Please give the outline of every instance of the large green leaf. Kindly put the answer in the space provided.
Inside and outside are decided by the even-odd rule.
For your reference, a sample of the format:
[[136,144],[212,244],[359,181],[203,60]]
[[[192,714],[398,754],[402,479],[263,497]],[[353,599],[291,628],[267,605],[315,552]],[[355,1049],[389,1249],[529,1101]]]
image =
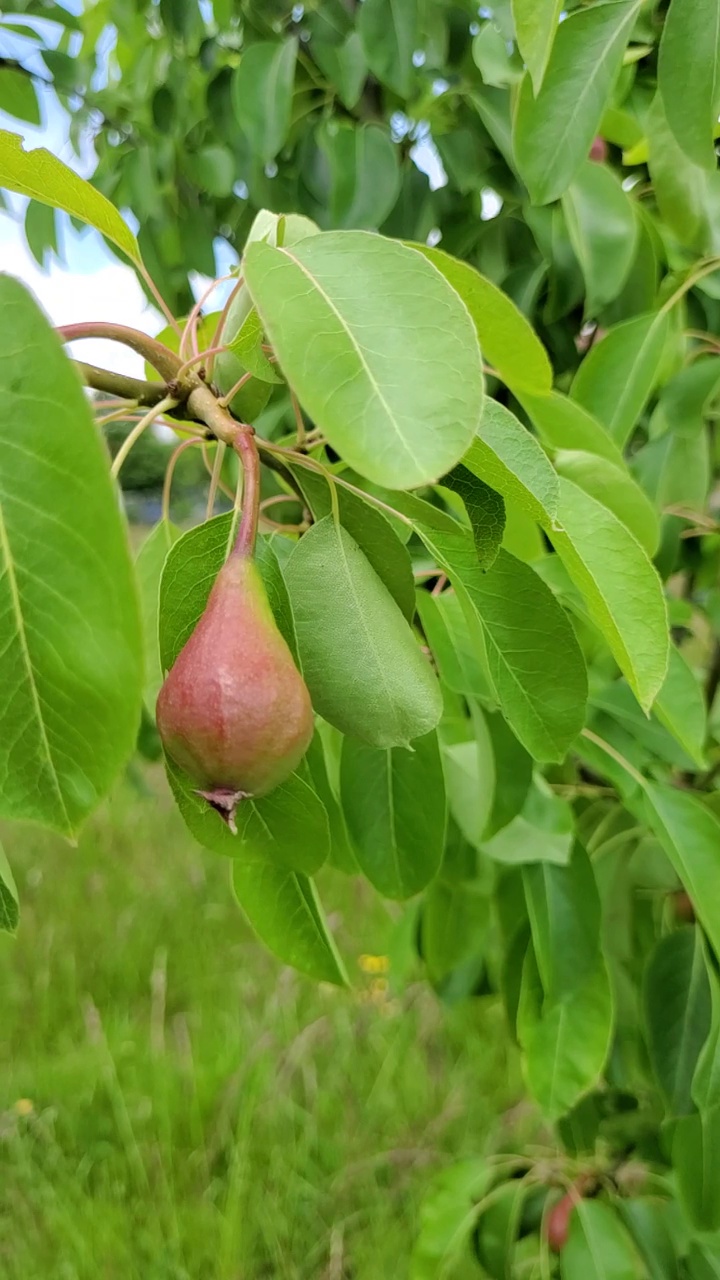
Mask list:
[[707,730],[707,712],[703,689],[680,652],[671,644],[668,669],[664,683],[654,703],[654,714],[692,759],[698,768],[705,768],[704,746]]
[[693,902],[696,913],[706,931],[716,954],[720,951],[720,819],[696,797],[684,791],[658,784],[646,784],[645,792],[647,821],[665,850]]
[[720,1228],[720,1198],[717,1193],[720,1182],[720,1106],[715,1105],[706,1111],[684,1116],[676,1122],[672,1137],[672,1161],[677,1180],[680,1201],[690,1222],[699,1232],[717,1232]]
[[619,466],[624,466],[622,452],[600,423],[580,404],[559,392],[554,391],[549,395],[541,396],[522,393],[521,402],[544,443],[551,449],[580,451],[598,455]]
[[641,1280],[644,1271],[631,1239],[620,1218],[610,1205],[596,1199],[582,1199],[576,1203],[571,1215],[568,1239],[561,1253],[561,1280],[625,1280]]
[[359,10],[357,26],[366,60],[370,69],[380,82],[387,85],[403,98],[410,97],[413,78],[413,55],[419,43],[417,0],[366,0]]
[[438,724],[442,710],[442,699],[437,681],[401,611],[352,537],[330,517],[325,517],[302,537],[287,564],[285,572],[293,607],[303,671],[316,710],[335,727],[377,747],[408,746],[413,739],[424,736]]
[[642,706],[648,709],[662,686],[668,666],[668,637],[666,607],[659,576],[640,545],[610,510],[567,479],[560,479],[559,530],[547,531],[574,582],[583,595],[591,617],[603,633],[620,667]]
[[17,927],[19,917],[18,896],[15,882],[2,845],[0,845],[0,931],[14,932]]
[[438,872],[442,861],[446,820],[445,790],[437,733],[433,732],[412,742],[411,748],[378,749],[348,738],[344,741],[341,762],[341,799],[348,828],[360,868],[377,890],[386,897],[400,899],[410,897],[424,888]]
[[632,205],[617,176],[607,166],[587,160],[581,165],[562,199],[569,236],[584,275],[586,287],[585,316],[594,317],[619,294],[628,274],[635,254],[639,227]]
[[349,465],[371,480],[399,489],[436,480],[459,461],[479,425],[483,402],[481,359],[473,324],[461,300],[440,273],[418,251],[364,232],[332,232],[309,238],[289,250],[254,242],[245,256],[246,279],[283,372],[310,416]]
[[446,278],[465,303],[476,327],[482,351],[503,381],[516,393],[523,391],[539,395],[551,392],[552,369],[545,349],[524,315],[508,295],[468,263],[463,262],[439,249],[414,243],[414,248],[425,255]]
[[711,994],[700,932],[694,925],[673,932],[658,941],[647,965],[644,986],[644,1002],[650,1060],[670,1114],[676,1116],[689,1115],[695,1109],[690,1089],[700,1053],[710,1031],[711,1019]]
[[624,466],[619,467],[603,457],[581,451],[559,450],[555,457],[555,466],[558,472],[605,506],[627,527],[650,557],[657,551],[660,538],[659,516],[652,503]]
[[248,45],[234,74],[233,83],[233,106],[238,123],[260,161],[267,164],[273,160],[285,142],[290,126],[295,67],[298,46],[295,38],[279,42],[259,42]]
[[662,97],[657,93],[645,119],[648,147],[648,164],[658,207],[665,222],[674,235],[684,244],[700,251],[716,247],[712,227],[713,218],[712,210],[718,199],[720,184],[720,177],[717,172],[696,164],[678,142],[667,120]]
[[681,148],[694,163],[714,172],[717,167],[714,140],[720,109],[720,0],[672,0],[663,28],[658,61],[658,83],[668,122]]
[[423,629],[444,683],[455,693],[485,700],[492,697],[492,689],[485,661],[485,649],[481,636],[479,643],[476,630],[472,629],[458,595],[451,591],[444,591],[437,597],[424,590],[418,590],[417,595],[417,607]]
[[388,132],[377,124],[359,126],[333,119],[326,123],[317,135],[318,144],[327,161],[330,180],[329,205],[329,221],[331,226],[341,228],[376,229],[381,225],[395,204],[400,188],[400,174],[396,150]]
[[535,203],[544,204],[556,199],[563,194],[586,158],[621,65],[623,54],[642,0],[606,0],[602,3],[571,13],[557,30],[542,86],[535,97],[529,72],[521,84],[513,125],[514,154],[521,174]]
[[135,746],[142,696],[142,638],[128,546],[104,447],[94,425],[82,387],[57,338],[30,296],[16,280],[0,276],[0,725],[1,815],[37,821],[70,836],[106,793]]
[[0,131],[0,187],[32,197],[44,203],[63,210],[93,226],[114,243],[137,265],[141,260],[137,241],[118,211],[102,194],[45,149],[36,149],[27,153],[23,148],[23,139],[17,134]]
[[346,986],[348,981],[344,966],[331,935],[313,882],[305,877],[258,860],[234,862],[232,872],[233,886],[239,902],[252,927],[267,947],[282,960],[315,980]]
[[546,525],[554,523],[558,504],[558,479],[546,456],[536,440],[509,410],[494,400],[486,398],[482,418],[476,435],[462,460],[464,466],[503,496],[509,502],[513,502],[539,523]]
[[618,446],[622,448],[630,436],[658,380],[669,331],[669,317],[660,312],[635,317],[616,326],[593,347],[580,366],[571,388],[572,397],[603,423]]
[[594,975],[600,956],[600,899],[593,869],[588,855],[580,844],[576,844],[569,862],[563,866],[540,862],[524,866],[522,874],[527,908],[536,960],[546,1000],[550,1004],[567,998]]
[[563,0],[512,0],[512,12],[519,49],[531,77],[533,89],[536,95],[540,90],[558,27],[560,15],[563,7]]

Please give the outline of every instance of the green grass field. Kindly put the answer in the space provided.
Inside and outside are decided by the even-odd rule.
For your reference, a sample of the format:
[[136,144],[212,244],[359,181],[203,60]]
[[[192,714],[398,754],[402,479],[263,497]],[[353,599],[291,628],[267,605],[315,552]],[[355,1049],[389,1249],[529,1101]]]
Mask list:
[[76,849],[35,829],[15,827],[4,833],[21,894],[22,918],[17,939],[0,937],[0,1277],[9,1280],[370,1280],[405,1276],[421,1195],[431,1173],[449,1160],[503,1145],[502,1113],[520,1098],[518,1070],[497,1008],[480,1001],[444,1010],[423,982],[411,983],[398,998],[364,971],[359,956],[387,952],[394,919],[385,904],[355,883],[328,872],[319,880],[356,986],[349,992],[320,987],[281,967],[254,939],[230,893],[227,864],[193,845],[156,774],[144,797],[127,783],[89,824]]

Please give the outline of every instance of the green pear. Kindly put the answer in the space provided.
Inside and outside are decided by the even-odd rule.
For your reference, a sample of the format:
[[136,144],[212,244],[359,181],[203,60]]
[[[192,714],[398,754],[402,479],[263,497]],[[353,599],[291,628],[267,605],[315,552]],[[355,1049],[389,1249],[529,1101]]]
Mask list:
[[166,753],[196,782],[198,792],[220,813],[234,832],[236,807],[243,798],[262,796],[280,784],[295,770],[310,744],[314,726],[310,695],[288,647],[275,623],[258,569],[251,557],[235,554],[228,559],[216,579],[203,614],[164,681],[157,701],[157,725]]

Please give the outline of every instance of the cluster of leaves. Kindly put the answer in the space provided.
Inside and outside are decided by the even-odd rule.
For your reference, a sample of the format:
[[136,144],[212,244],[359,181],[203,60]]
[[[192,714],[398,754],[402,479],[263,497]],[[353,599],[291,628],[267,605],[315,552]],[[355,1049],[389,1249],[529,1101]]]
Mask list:
[[[132,5],[109,0],[84,17],[88,84],[102,24],[116,22],[119,75],[83,100],[106,115],[97,182],[140,216],[139,246],[103,198],[6,139],[0,147],[0,182],[93,221],[136,263],[141,253],[177,315],[187,307],[186,277],[217,231],[246,251],[212,375],[220,392],[250,374],[231,407],[260,433],[266,491],[284,499],[288,525],[262,537],[257,555],[277,621],[301,665],[320,720],[308,758],[286,785],[244,809],[234,838],[172,765],[168,775],[185,821],[201,843],[232,858],[235,893],[262,940],[286,962],[323,981],[345,980],[312,878],[324,861],[409,904],[399,933],[443,998],[498,992],[523,1057],[527,1085],[566,1155],[510,1179],[492,1160],[449,1172],[431,1193],[414,1263],[417,1280],[442,1275],[472,1240],[484,1271],[500,1277],[524,1261],[550,1270],[542,1224],[552,1210],[552,1186],[580,1185],[561,1275],[708,1277],[720,1268],[718,1044],[720,924],[720,728],[717,711],[720,541],[717,512],[720,272],[720,208],[715,152],[718,4],[673,0],[669,10],[629,0],[574,6],[560,25],[555,1],[493,6],[480,20],[457,4],[397,2],[359,6],[215,8],[209,28],[191,4]],[[163,521],[136,564],[149,673],[143,688],[131,576],[106,468],[78,387],[42,319],[16,285],[6,284],[2,319],[14,340],[0,360],[5,641],[4,816],[39,819],[70,833],[108,787],[131,748],[142,695],[150,713],[159,682],[197,621],[227,549],[234,516],[217,517],[183,535]],[[432,135],[449,181],[433,193],[408,154],[415,140]],[[310,437],[284,437],[288,386],[313,424]],[[198,54],[182,94],[168,74],[167,49]],[[619,1174],[630,1154],[646,1170],[644,1195]],[[495,218],[481,218],[489,187],[503,203]],[[46,434],[47,402],[57,403],[57,434]],[[296,214],[251,216],[260,204]]]

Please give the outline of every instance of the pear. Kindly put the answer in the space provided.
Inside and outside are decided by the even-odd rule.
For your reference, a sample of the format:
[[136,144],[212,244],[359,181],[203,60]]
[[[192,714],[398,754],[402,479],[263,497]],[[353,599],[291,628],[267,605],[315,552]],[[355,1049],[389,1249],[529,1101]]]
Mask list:
[[157,701],[157,727],[166,752],[198,785],[198,791],[221,815],[235,833],[235,809],[242,798],[263,796],[284,781],[296,768],[310,744],[314,726],[310,695],[273,617],[259,572],[251,557],[233,553],[222,568],[212,588],[205,610],[166,678]]

